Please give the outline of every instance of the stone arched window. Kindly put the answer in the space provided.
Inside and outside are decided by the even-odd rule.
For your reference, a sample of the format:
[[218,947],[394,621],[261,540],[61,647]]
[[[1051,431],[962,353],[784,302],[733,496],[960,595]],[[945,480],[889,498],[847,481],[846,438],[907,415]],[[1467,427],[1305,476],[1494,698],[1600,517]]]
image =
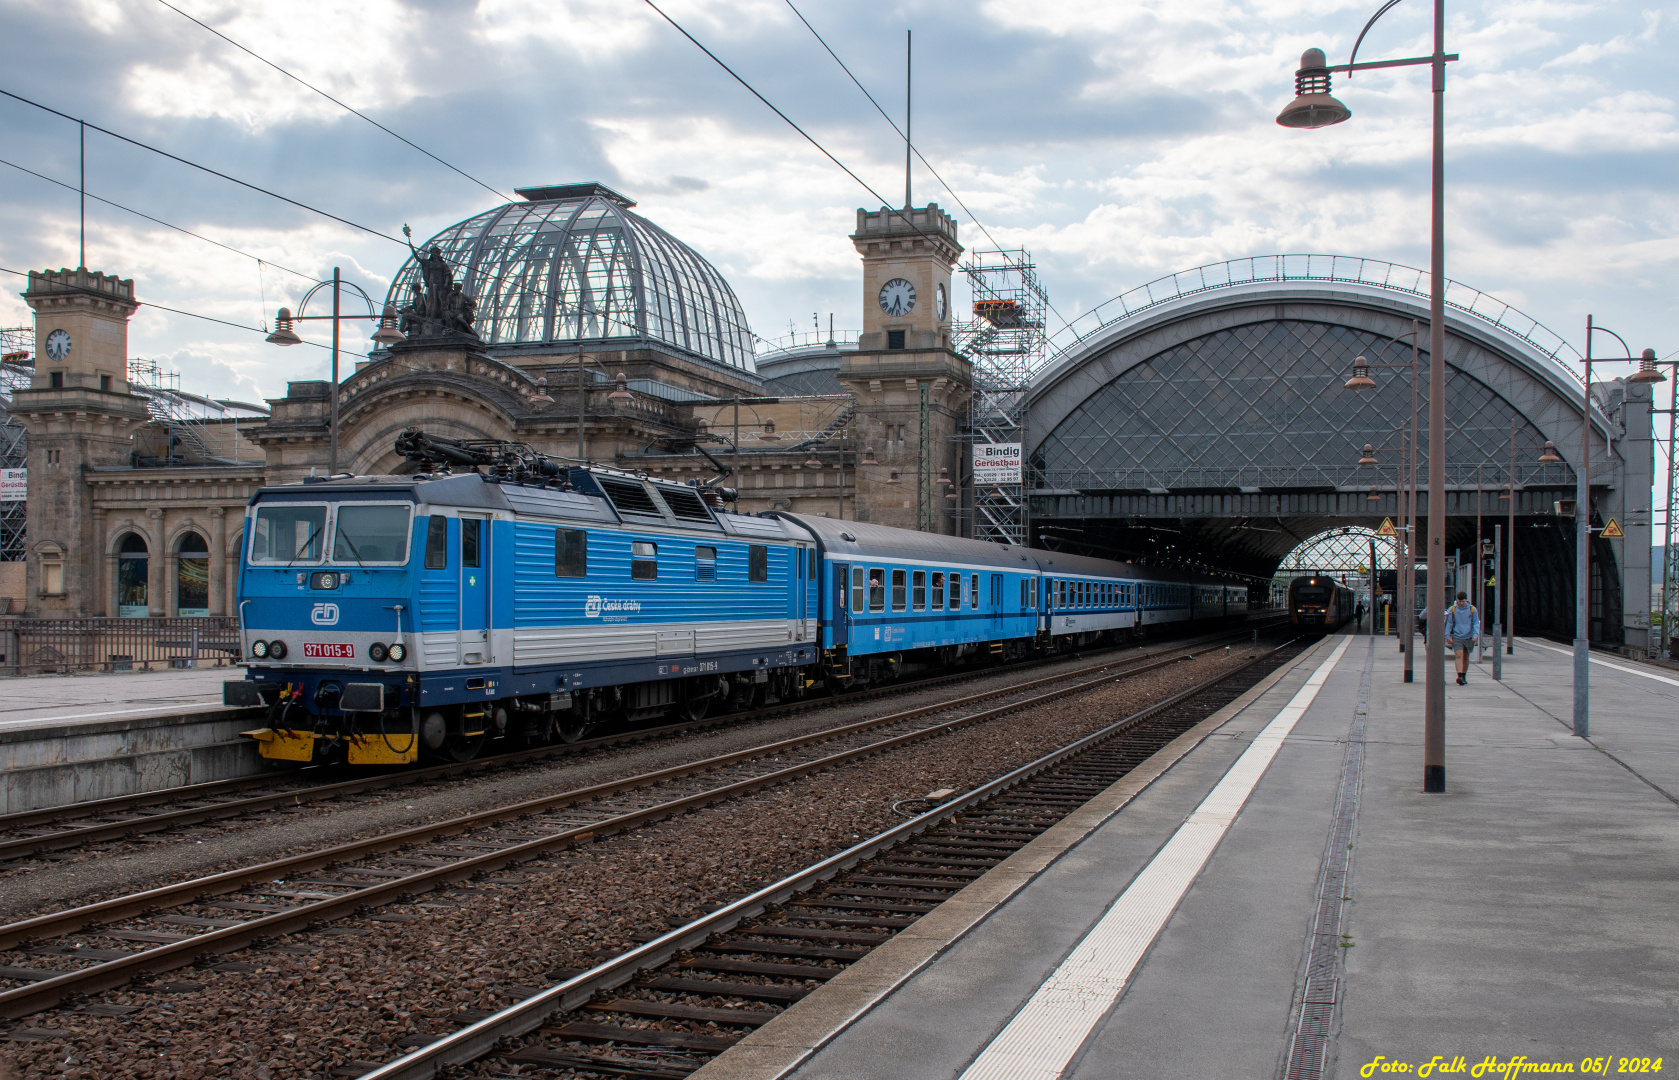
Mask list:
[[197,532],[187,532],[180,539],[177,546],[176,597],[176,614],[183,616],[209,616],[209,549],[205,538]]
[[139,534],[127,533],[119,543],[117,555],[117,613],[119,617],[146,617],[150,614],[148,590],[149,551],[146,541]]

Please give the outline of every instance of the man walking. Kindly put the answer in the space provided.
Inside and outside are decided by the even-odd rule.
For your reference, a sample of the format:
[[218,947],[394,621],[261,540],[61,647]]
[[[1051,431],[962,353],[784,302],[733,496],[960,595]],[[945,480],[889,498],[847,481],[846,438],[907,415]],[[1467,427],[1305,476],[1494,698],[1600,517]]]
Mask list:
[[1456,603],[1447,611],[1445,621],[1445,632],[1449,648],[1453,651],[1456,659],[1457,685],[1466,685],[1466,675],[1470,648],[1478,646],[1481,630],[1481,622],[1478,610],[1468,602],[1466,591],[1459,591],[1456,595]]

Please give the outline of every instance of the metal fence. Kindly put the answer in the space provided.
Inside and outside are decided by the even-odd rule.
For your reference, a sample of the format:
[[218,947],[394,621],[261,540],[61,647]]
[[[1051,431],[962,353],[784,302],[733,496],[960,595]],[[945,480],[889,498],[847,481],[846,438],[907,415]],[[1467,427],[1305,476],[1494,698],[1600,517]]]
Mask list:
[[229,665],[238,659],[239,641],[236,617],[101,618],[55,619],[0,618],[0,676],[11,676],[89,671],[130,671]]

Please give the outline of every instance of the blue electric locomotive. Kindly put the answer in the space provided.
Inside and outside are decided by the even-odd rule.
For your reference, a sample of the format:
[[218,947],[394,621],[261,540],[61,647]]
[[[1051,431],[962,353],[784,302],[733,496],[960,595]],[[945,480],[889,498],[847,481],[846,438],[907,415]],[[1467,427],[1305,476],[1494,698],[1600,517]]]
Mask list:
[[238,606],[247,678],[225,685],[228,705],[268,707],[269,725],[249,734],[274,761],[404,764],[425,755],[468,760],[492,740],[575,740],[597,725],[744,707],[895,678],[907,669],[1089,644],[1170,624],[1227,618],[1247,611],[1245,587],[1122,563],[790,513],[753,516],[724,512],[700,488],[597,467],[559,467],[341,478],[262,489],[248,507]]

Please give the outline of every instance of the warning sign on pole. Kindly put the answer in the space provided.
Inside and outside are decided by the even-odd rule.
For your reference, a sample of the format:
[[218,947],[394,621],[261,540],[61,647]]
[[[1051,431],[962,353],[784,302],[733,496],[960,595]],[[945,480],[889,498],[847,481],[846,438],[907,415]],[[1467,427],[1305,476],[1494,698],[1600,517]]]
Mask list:
[[1615,518],[1611,518],[1601,532],[1601,536],[1605,538],[1624,538],[1624,533]]
[[1395,527],[1390,518],[1384,518],[1380,526],[1376,531],[1376,535],[1392,537],[1396,535]]

